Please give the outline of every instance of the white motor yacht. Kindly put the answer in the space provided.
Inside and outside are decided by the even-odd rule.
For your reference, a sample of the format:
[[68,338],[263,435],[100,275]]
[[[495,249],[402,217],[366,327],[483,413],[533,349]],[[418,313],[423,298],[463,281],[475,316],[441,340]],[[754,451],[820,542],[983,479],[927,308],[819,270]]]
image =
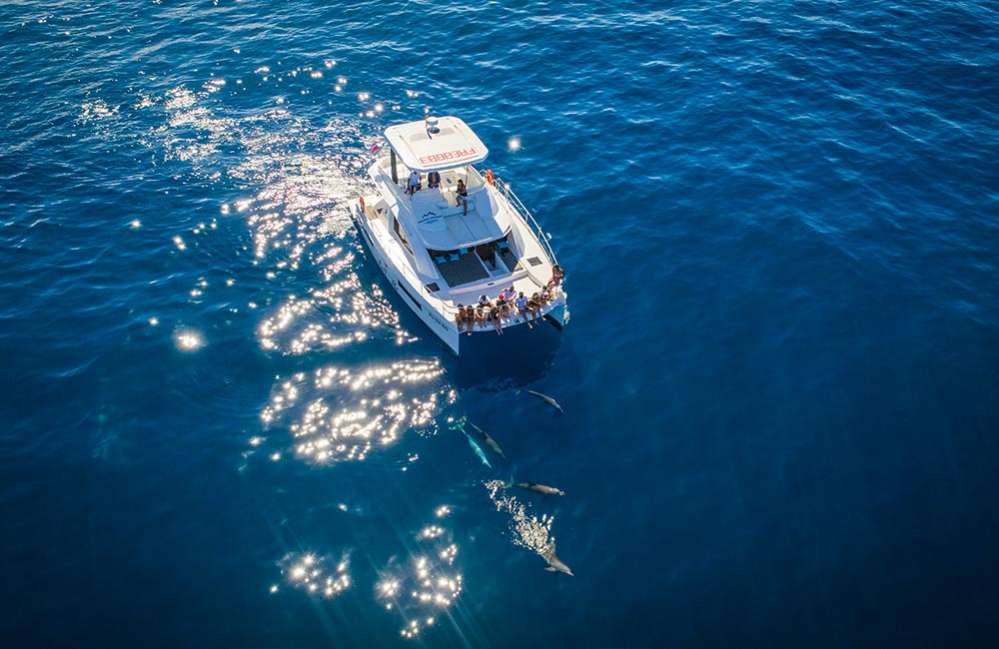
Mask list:
[[[372,253],[392,285],[420,319],[458,355],[469,329],[474,337],[497,336],[496,322],[457,325],[456,316],[459,306],[477,305],[483,295],[495,304],[500,292],[512,287],[517,295],[544,295],[551,282],[557,261],[546,234],[509,185],[486,170],[482,175],[475,167],[487,158],[488,149],[466,123],[457,117],[449,116],[393,125],[385,130],[389,153],[376,159],[368,171],[376,191],[361,196],[354,211],[355,220]],[[538,326],[543,318],[560,329],[569,321],[565,289],[560,280],[547,290],[548,299],[536,312]],[[527,324],[530,314],[522,314],[513,306],[508,316],[498,321],[502,330]],[[459,182],[464,186],[466,196],[459,189]]]

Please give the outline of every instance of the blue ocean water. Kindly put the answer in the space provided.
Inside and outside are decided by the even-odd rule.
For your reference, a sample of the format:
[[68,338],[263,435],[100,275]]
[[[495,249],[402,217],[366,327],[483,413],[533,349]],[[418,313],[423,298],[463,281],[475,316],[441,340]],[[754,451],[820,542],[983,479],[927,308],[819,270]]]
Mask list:
[[[6,646],[925,646],[995,646],[999,629],[999,225],[999,9],[994,2],[525,2],[126,2],[4,2],[0,7],[0,327],[1,634]],[[490,163],[538,214],[567,270],[572,322],[561,335],[547,328],[487,362],[454,359],[393,294],[350,223],[349,211],[384,126],[422,116],[424,107],[466,119],[493,150]],[[464,420],[489,430],[510,457],[485,468],[456,428]],[[486,487],[510,478],[556,484],[564,498]],[[537,550],[553,540],[575,577],[547,572]],[[561,416],[524,391],[552,394],[566,409]]]

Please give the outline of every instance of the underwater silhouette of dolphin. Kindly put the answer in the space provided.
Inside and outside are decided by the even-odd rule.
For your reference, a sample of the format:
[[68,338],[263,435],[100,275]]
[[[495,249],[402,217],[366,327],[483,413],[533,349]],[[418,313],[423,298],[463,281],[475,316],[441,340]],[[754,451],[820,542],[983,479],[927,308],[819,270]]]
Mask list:
[[527,390],[527,393],[537,397],[541,399],[546,403],[559,411],[559,412],[564,414],[564,411],[560,404],[552,397],[536,391],[531,390]]
[[555,542],[553,541],[541,554],[542,558],[549,564],[545,569],[552,572],[561,572],[574,577],[572,570],[562,561],[555,555]]
[[564,496],[565,492],[557,488],[550,486],[533,482],[521,482],[516,484],[516,486],[522,488],[538,492],[544,494],[549,495]]
[[462,428],[461,430],[466,437],[469,444],[482,462],[484,464],[491,469],[492,468],[484,452],[477,442]]
[[483,442],[494,452],[504,459],[506,459],[505,453],[497,442],[489,434],[473,423],[469,423],[482,437]]

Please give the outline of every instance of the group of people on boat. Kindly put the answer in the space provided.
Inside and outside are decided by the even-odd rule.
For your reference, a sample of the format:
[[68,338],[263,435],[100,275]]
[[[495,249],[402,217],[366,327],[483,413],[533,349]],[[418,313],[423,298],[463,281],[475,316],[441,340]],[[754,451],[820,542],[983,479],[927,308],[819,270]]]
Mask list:
[[459,303],[455,317],[459,334],[463,332],[470,336],[477,327],[483,327],[491,324],[500,336],[503,332],[504,322],[514,317],[522,317],[529,328],[533,328],[535,321],[541,317],[541,309],[556,298],[556,291],[565,275],[560,265],[555,264],[552,277],[544,288],[528,297],[522,292],[517,292],[513,286],[501,290],[494,303],[485,295],[481,295],[477,304],[466,306]]
[[[468,192],[466,184],[463,179],[458,179],[455,190],[455,198],[457,203],[463,206],[463,214],[467,216],[468,206]],[[406,193],[411,196],[422,189],[421,174],[416,170],[412,170],[406,184]],[[440,189],[441,185],[441,177],[439,172],[435,170],[427,173],[427,189]]]

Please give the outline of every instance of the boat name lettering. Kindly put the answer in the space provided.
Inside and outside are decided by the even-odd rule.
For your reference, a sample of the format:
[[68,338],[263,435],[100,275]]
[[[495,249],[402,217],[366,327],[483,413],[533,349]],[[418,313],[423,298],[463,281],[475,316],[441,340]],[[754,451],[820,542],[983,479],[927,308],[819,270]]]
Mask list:
[[423,156],[419,157],[419,162],[423,164],[450,161],[448,160],[456,160],[474,156],[476,152],[475,148],[469,148],[467,149],[459,149],[451,151]]

